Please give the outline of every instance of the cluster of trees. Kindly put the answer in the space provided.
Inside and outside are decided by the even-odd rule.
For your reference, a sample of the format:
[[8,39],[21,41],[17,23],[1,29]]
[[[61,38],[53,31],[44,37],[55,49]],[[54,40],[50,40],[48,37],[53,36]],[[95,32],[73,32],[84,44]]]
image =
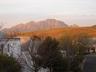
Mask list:
[[[41,67],[46,68],[47,68],[51,71],[49,72],[71,72],[69,71],[74,72],[82,72],[82,70],[80,66],[83,60],[84,56],[85,55],[88,48],[88,44],[90,43],[89,37],[85,35],[80,35],[79,37],[75,39],[68,37],[70,36],[65,36],[63,39],[62,38],[60,42],[54,38],[49,37],[45,38],[39,47],[37,51],[37,52],[36,56],[31,56],[35,58],[32,59],[34,60],[35,72],[39,72],[38,71]],[[62,55],[65,54],[66,54],[66,56]],[[66,53],[62,53],[64,52],[66,51]]]
[[40,61],[39,65],[43,67],[46,67],[50,69],[50,72],[57,72],[64,71],[68,70],[66,69],[67,65],[67,59],[65,58],[63,58],[62,53],[61,55],[60,48],[58,46],[59,42],[55,39],[50,38],[52,37],[47,37],[40,46],[37,52],[40,58]]

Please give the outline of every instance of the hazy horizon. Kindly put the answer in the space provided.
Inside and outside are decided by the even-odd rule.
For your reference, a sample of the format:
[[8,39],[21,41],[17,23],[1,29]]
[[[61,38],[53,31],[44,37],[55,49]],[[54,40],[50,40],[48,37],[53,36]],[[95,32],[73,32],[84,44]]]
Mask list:
[[89,26],[96,25],[96,16],[92,16],[82,15],[73,16],[71,15],[67,16],[69,15],[63,15],[53,16],[55,15],[51,16],[53,15],[45,16],[47,15],[43,16],[45,15],[39,16],[39,14],[37,18],[35,15],[29,15],[31,14],[27,15],[26,14],[24,15],[8,15],[2,16],[1,14],[0,21],[1,26],[3,23],[4,27],[11,27],[16,25],[19,24],[23,23],[24,24],[31,21],[35,21],[36,22],[48,19],[55,19],[60,20],[64,22],[69,25],[77,24],[77,25],[82,27],[83,26]]
[[5,27],[9,27],[13,26],[17,24],[24,23],[31,21],[32,21],[36,20],[34,21],[49,19],[55,19],[53,18],[64,21],[65,23],[69,25],[76,24],[80,26],[91,26],[96,24],[96,4],[95,6],[96,0],[0,0],[0,23],[5,25]]

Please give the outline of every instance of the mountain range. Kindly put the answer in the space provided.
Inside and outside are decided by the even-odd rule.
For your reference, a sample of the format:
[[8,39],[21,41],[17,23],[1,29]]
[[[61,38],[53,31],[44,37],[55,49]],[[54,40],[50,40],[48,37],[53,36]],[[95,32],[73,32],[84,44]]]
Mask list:
[[10,28],[6,28],[1,31],[8,32],[14,32],[12,31],[17,32],[28,32],[42,30],[50,29],[57,28],[61,28],[68,27],[68,25],[62,21],[54,19],[47,19],[45,20],[36,22],[32,21],[29,22],[24,24],[19,24]]

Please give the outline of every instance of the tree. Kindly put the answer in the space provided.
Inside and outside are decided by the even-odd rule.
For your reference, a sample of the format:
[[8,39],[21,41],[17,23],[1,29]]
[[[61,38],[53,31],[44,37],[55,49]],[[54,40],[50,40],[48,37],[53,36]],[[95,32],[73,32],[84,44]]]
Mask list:
[[38,55],[40,60],[38,61],[40,61],[39,66],[44,67],[46,67],[50,69],[50,72],[63,72],[67,70],[67,62],[66,58],[63,58],[61,51],[60,53],[60,48],[58,47],[58,43],[59,44],[57,40],[50,37],[47,37],[39,47],[38,50]]
[[70,70],[73,72],[82,72],[81,66],[82,60],[83,62],[84,56],[82,55],[77,55],[73,57],[73,59],[70,64]]
[[89,47],[88,46],[90,42],[89,36],[85,34],[81,34],[77,37],[76,38],[72,38],[68,35],[66,33],[66,37],[65,35],[61,40],[61,44],[58,46],[60,46],[62,50],[66,50],[66,54],[68,59],[68,68],[69,72],[70,70],[74,72],[80,72],[80,64],[82,63],[84,56],[86,52]]
[[91,41],[89,36],[85,34],[83,34],[79,35],[80,36],[76,39],[75,39],[73,44],[74,54],[73,61],[71,63],[71,70],[74,72],[82,72],[81,67],[80,66],[84,58],[84,57],[88,52],[89,47],[90,43],[90,41]]
[[71,64],[74,54],[73,43],[73,38],[70,37],[69,34],[67,35],[68,34],[64,35],[65,36],[61,37],[59,47],[60,47],[62,51],[66,51],[66,56],[68,63],[67,71],[69,71],[70,72]]
[[41,42],[41,41],[40,37],[36,36],[32,36],[34,37],[31,37],[29,41],[25,44],[24,45],[23,47],[25,47],[24,50],[25,48],[25,52],[23,52],[24,59],[23,59],[25,64],[29,69],[30,71],[34,72],[38,72],[38,71],[40,68],[39,64],[38,66],[39,62],[39,58],[37,54],[37,50]]
[[13,58],[8,56],[2,55],[0,55],[0,72],[21,72],[21,67],[19,63]]
[[[76,40],[74,42],[73,46],[76,46],[74,47],[76,51],[74,52],[79,52],[74,54],[85,55],[87,52],[88,54],[89,47],[91,44],[91,40],[89,35],[85,34],[80,34]],[[77,51],[76,49],[77,47]]]

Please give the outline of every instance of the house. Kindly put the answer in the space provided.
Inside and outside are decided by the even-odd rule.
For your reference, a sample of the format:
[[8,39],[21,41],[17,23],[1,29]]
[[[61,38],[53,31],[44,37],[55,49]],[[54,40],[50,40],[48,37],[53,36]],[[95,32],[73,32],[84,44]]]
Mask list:
[[90,53],[96,53],[96,38],[94,37],[90,39],[90,42],[89,47],[87,51]]
[[6,54],[15,58],[18,58],[21,54],[21,47],[20,38],[0,38],[0,53],[2,54]]

